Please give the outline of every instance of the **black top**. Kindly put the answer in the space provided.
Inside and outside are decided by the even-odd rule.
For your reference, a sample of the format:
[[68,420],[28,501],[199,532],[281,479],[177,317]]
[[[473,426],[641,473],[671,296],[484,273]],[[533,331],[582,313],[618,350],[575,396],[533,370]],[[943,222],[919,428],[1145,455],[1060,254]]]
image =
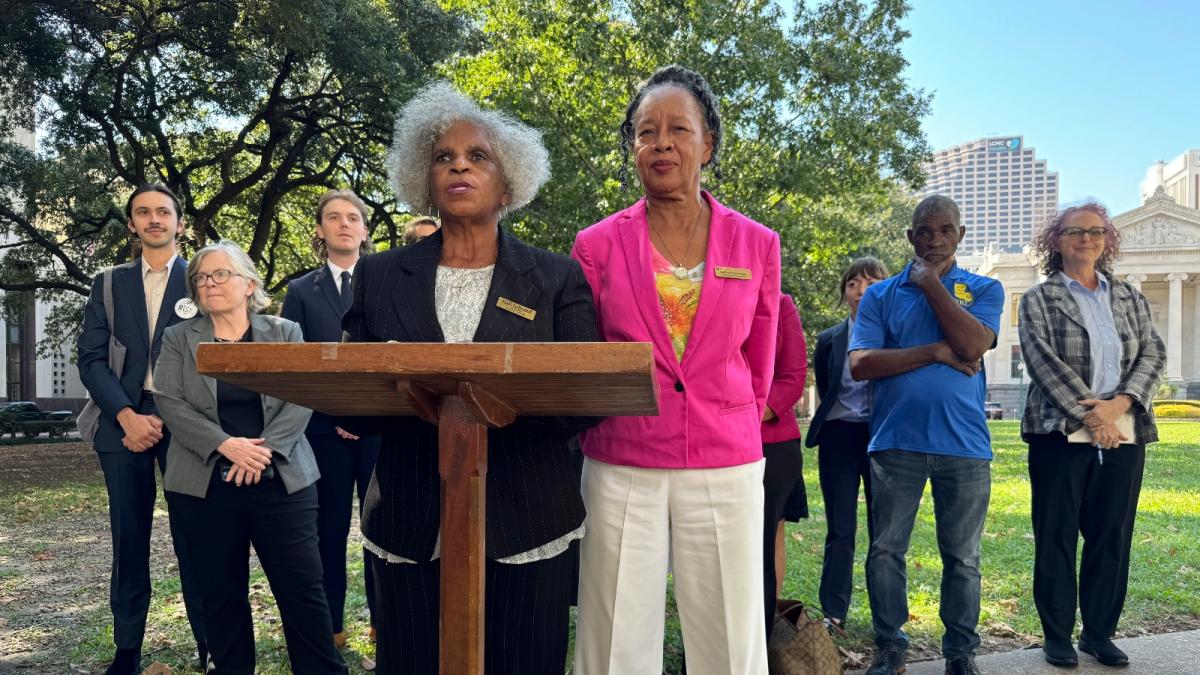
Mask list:
[[[264,427],[264,415],[261,394],[218,380],[217,385],[217,398],[218,418],[223,432],[235,437],[260,438]],[[252,332],[249,328],[237,342],[253,342]],[[217,338],[217,342],[232,342],[230,341]]]
[[[487,519],[485,553],[492,560],[527,551],[568,534],[582,524],[585,514],[580,493],[580,465],[568,446],[570,436],[599,422],[594,417],[520,417],[512,425],[488,430]],[[501,229],[495,270],[473,342],[599,342],[591,290],[577,261],[526,245]],[[362,506],[362,530],[368,539],[389,552],[417,561],[429,561],[439,534],[441,482],[438,471],[438,428],[413,417],[345,417],[348,431],[360,435],[382,433],[379,460]],[[444,342],[435,304],[436,269],[441,256],[443,231],[438,231],[420,242],[360,258],[354,277],[354,303],[342,322],[350,342]],[[528,318],[499,308],[501,297],[535,311]]]

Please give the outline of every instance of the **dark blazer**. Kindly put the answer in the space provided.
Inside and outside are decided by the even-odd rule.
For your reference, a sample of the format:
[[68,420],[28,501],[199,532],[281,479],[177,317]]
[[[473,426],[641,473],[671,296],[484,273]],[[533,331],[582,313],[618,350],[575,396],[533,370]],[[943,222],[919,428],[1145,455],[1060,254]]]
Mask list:
[[[206,498],[215,463],[220,456],[216,448],[231,436],[222,429],[218,414],[217,379],[197,373],[195,355],[200,343],[215,341],[212,321],[208,316],[202,315],[165,332],[161,363],[156,371],[154,398],[164,421],[172,433],[168,454],[167,470],[163,479],[164,490]],[[293,493],[317,481],[319,472],[309,443],[303,432],[311,413],[309,409],[266,395],[261,395],[264,425],[261,436],[274,455],[273,464],[288,493]],[[299,325],[280,317],[252,314],[249,319],[254,343],[295,342],[303,341]]]
[[820,397],[820,403],[809,426],[805,441],[806,446],[811,448],[819,445],[821,428],[830,409],[839,396],[841,385],[841,376],[847,354],[849,318],[842,322],[819,333],[812,361],[817,391]]
[[[570,436],[600,421],[596,418],[527,418],[501,429],[489,429],[486,556],[499,559],[535,548],[570,533],[583,522],[584,509],[579,490],[579,466],[568,447]],[[577,261],[526,245],[501,229],[497,262],[474,342],[586,342],[599,341],[591,290]],[[437,428],[414,417],[349,418],[349,430],[359,435],[382,433],[379,459],[364,502],[361,525],[364,536],[387,551],[415,561],[430,560],[438,536],[440,519],[440,489]],[[418,243],[361,258],[355,276],[353,305],[342,321],[349,342],[445,342],[436,314],[434,291],[443,234],[441,230]],[[498,307],[496,303],[503,297],[537,312],[532,321]]]
[[[341,322],[343,317],[342,302],[335,281],[327,264],[323,263],[317,269],[289,282],[280,313],[281,317],[294,321],[302,327],[305,342],[342,342]],[[335,418],[320,412],[314,412],[307,428],[308,434],[335,434],[334,427],[341,423]]]
[[[169,275],[153,337],[150,338],[143,283],[141,258],[114,268],[112,273],[113,315],[114,327],[109,327],[103,304],[102,274],[96,277],[84,309],[84,325],[77,344],[80,380],[102,411],[93,445],[98,452],[124,452],[123,431],[116,420],[117,413],[125,407],[138,408],[148,366],[158,360],[164,328],[184,320],[175,311],[175,302],[187,296],[186,279],[187,261],[177,256]],[[121,374],[113,373],[108,364],[108,343],[111,331],[127,349]]]

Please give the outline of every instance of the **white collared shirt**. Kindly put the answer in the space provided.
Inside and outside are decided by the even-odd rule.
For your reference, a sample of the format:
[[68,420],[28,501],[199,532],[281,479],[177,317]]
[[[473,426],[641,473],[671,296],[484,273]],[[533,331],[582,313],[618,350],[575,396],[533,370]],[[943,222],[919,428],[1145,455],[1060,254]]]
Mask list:
[[[152,345],[160,309],[167,285],[169,280],[170,272],[179,254],[173,254],[169,260],[160,268],[154,271],[145,257],[141,257],[141,269],[148,324],[148,343]],[[144,380],[144,389],[153,390],[152,364],[148,362],[146,376]]]
[[327,266],[331,273],[337,290],[341,294],[342,272],[349,272],[352,278],[357,262],[348,268],[342,268],[331,261],[327,261]]

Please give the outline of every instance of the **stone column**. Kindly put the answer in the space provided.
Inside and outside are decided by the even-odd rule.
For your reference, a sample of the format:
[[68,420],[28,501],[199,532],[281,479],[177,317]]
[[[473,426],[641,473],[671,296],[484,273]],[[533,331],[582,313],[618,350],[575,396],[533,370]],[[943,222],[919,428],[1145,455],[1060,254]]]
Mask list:
[[1167,355],[1167,367],[1166,378],[1169,383],[1175,386],[1183,385],[1182,366],[1182,332],[1183,316],[1182,301],[1183,281],[1187,280],[1189,274],[1183,273],[1170,273],[1165,276],[1169,284],[1168,305],[1168,327],[1166,339]]
[[1193,329],[1191,341],[1193,345],[1193,357],[1191,374],[1189,381],[1193,383],[1200,382],[1200,280],[1196,280],[1193,284]]
[[1125,279],[1126,281],[1140,292],[1142,283],[1147,280],[1147,274],[1128,274]]

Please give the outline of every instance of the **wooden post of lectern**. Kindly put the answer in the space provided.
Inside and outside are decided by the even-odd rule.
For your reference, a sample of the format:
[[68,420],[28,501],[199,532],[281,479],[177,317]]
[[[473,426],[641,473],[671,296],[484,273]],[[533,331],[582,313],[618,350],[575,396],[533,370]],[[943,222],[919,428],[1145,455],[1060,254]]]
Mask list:
[[652,347],[645,343],[210,343],[199,346],[196,359],[198,372],[256,391],[333,415],[416,415],[439,428],[439,470],[442,480],[441,539],[440,668],[442,675],[483,675],[487,429],[506,426],[522,415],[658,415]]

